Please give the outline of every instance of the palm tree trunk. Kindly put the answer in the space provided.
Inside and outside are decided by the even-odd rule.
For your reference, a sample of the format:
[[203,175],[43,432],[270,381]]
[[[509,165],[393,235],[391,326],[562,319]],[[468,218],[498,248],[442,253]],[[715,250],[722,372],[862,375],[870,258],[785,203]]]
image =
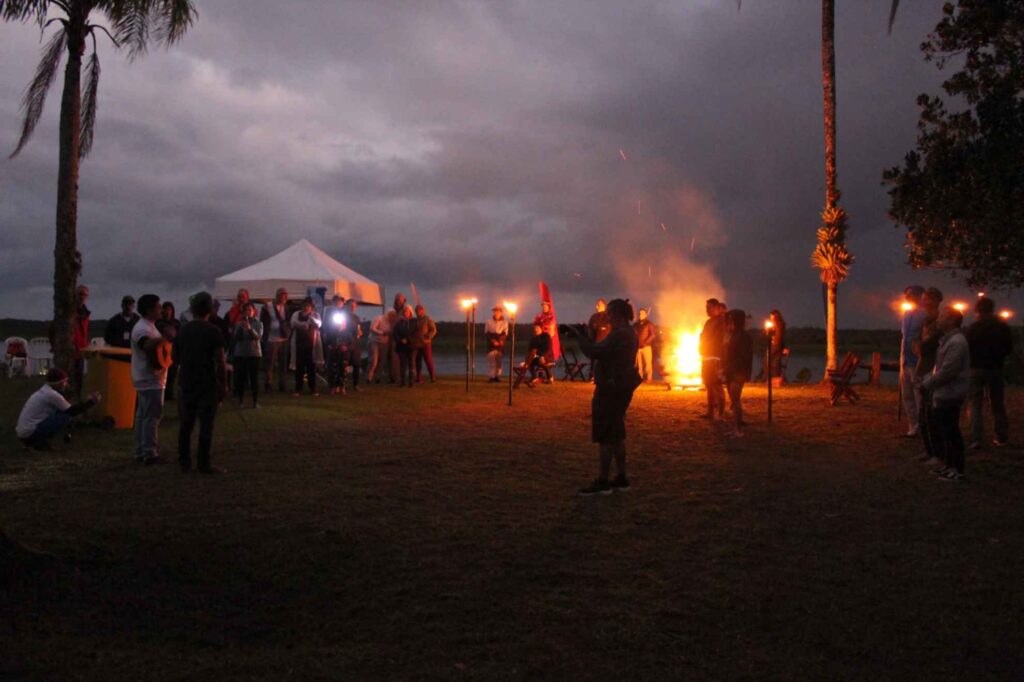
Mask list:
[[68,28],[68,62],[65,70],[59,128],[59,157],[57,197],[53,310],[53,347],[55,364],[70,374],[76,353],[73,342],[73,331],[77,313],[75,291],[81,267],[80,254],[77,247],[77,203],[79,168],[81,105],[81,60],[85,44],[84,21],[71,16]]
[[[836,151],[836,120],[834,23],[834,0],[822,0],[822,64],[825,158],[826,192],[826,209],[833,207],[838,203],[839,195],[837,184]],[[836,333],[837,322],[836,315],[837,283],[829,283],[826,311],[826,368],[835,370],[837,366]]]

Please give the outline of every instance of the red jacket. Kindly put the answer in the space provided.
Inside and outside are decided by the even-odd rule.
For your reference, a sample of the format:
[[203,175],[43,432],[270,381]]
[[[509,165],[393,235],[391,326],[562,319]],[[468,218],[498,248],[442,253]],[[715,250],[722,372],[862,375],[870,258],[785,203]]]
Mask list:
[[74,346],[77,352],[87,348],[90,342],[89,329],[90,311],[83,306],[79,310],[74,319],[72,332]]

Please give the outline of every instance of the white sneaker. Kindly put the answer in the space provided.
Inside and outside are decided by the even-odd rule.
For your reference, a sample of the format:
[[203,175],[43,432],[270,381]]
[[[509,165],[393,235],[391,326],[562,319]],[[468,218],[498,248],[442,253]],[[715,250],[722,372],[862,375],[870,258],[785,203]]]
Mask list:
[[923,462],[926,467],[930,468],[937,467],[941,467],[945,468],[944,462],[943,462],[937,458],[933,457]]

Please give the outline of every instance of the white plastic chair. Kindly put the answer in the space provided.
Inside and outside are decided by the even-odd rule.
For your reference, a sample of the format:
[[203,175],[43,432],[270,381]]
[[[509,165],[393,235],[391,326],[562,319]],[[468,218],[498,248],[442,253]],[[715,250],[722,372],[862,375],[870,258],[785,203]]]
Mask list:
[[42,337],[31,338],[28,344],[28,358],[29,372],[35,374],[44,374],[52,365],[53,357],[49,339]]
[[27,340],[21,337],[9,337],[4,343],[4,360],[7,366],[7,374],[9,379],[16,374],[23,376],[28,376],[28,359],[25,357],[13,357],[9,355],[11,346],[18,343],[28,352],[29,344]]

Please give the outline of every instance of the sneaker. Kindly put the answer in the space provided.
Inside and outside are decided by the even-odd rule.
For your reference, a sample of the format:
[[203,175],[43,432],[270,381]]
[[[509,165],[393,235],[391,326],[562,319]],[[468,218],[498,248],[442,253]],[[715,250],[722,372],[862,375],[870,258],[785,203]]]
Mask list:
[[982,444],[978,441],[973,441],[967,445],[966,450],[973,451],[982,449]]
[[919,430],[914,429],[906,431],[903,435],[904,438],[915,438],[919,436]]
[[998,448],[1006,447],[1009,444],[1008,439],[1000,439],[999,437],[995,437],[992,441],[992,445]]
[[630,485],[629,481],[624,475],[619,475],[612,480],[609,484],[612,489],[618,491],[626,491],[630,489]]
[[591,483],[590,485],[579,490],[579,494],[584,496],[597,495],[607,495],[613,492],[612,486],[605,480],[598,479]]
[[941,476],[942,480],[955,482],[960,481],[964,479],[964,475],[956,470],[957,469],[950,468],[946,473]]

